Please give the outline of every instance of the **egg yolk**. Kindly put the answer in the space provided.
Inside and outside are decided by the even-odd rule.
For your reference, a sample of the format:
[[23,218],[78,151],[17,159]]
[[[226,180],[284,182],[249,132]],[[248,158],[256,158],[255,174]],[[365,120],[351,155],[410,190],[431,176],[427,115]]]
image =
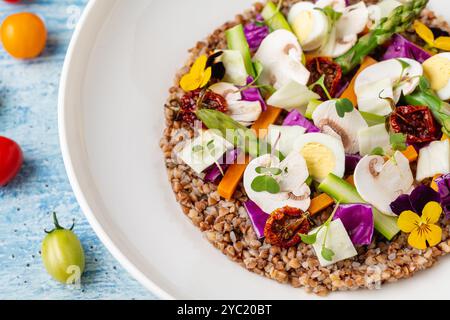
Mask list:
[[327,147],[321,144],[317,143],[309,143],[304,146],[300,152],[303,157],[305,158],[310,175],[316,178],[321,179],[326,178],[335,168],[336,163],[336,159],[334,153]]
[[310,11],[304,11],[300,12],[295,20],[293,25],[294,31],[299,39],[300,43],[303,45],[308,39],[313,30],[314,24],[314,17],[312,12]]
[[423,66],[426,77],[431,81],[431,85],[433,90],[437,91],[442,89],[447,86],[447,85],[450,80],[450,60],[446,58],[439,56],[435,56],[424,62]]

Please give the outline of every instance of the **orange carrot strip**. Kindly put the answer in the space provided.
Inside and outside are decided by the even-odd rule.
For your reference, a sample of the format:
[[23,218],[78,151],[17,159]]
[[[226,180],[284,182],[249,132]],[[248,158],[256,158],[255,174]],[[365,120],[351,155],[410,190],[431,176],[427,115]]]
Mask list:
[[[250,161],[250,157],[247,156],[244,164],[232,164],[225,174],[218,187],[218,192],[221,197],[230,200],[237,188],[242,178],[246,168]],[[267,110],[261,114],[260,118],[253,124],[252,129],[255,131],[259,138],[264,138],[264,136],[267,132],[268,127],[276,121],[280,115],[282,111],[282,109],[274,107],[268,106]]]
[[372,58],[368,56],[364,59],[364,60],[360,67],[358,71],[353,78],[351,82],[347,88],[343,93],[340,98],[346,98],[350,100],[353,104],[355,106],[357,106],[357,97],[355,91],[355,86],[356,80],[360,73],[368,67],[377,63],[377,61]]
[[313,216],[317,214],[331,206],[335,203],[334,199],[329,196],[325,193],[323,193],[318,196],[312,199],[311,202],[310,207],[308,211],[309,212],[311,216]]
[[450,138],[445,134],[444,133],[441,139],[441,141],[449,140]]
[[[316,197],[311,200],[310,209],[309,207],[308,211],[312,217],[313,216],[321,212],[331,206],[335,203],[335,200],[329,196],[325,193],[322,193]],[[346,180],[350,184],[354,185],[354,178],[353,176],[349,176]]]
[[220,183],[218,187],[218,192],[220,196],[228,200],[230,200],[237,188],[241,180],[245,170],[250,161],[250,157],[246,155],[245,163],[241,164],[234,164],[230,166]]
[[255,131],[259,138],[263,138],[267,134],[267,130],[271,124],[274,124],[280,115],[282,111],[282,109],[270,106],[268,106],[266,111],[262,113],[259,119],[253,124],[252,129]]
[[417,161],[419,155],[418,154],[416,150],[413,146],[408,146],[408,148],[404,151],[402,152],[404,156],[408,159],[410,163],[413,162]]
[[437,184],[436,180],[442,176],[441,174],[438,174],[434,176],[432,181],[430,187],[437,192],[439,192],[439,188]]

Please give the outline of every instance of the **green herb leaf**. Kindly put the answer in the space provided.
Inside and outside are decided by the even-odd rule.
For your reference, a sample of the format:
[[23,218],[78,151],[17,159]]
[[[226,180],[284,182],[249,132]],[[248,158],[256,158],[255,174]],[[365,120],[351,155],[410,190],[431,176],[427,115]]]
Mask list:
[[384,156],[385,154],[384,149],[380,147],[375,147],[377,148],[374,148],[370,154],[370,155],[375,156],[375,155],[380,156]]
[[394,151],[402,151],[406,150],[407,146],[406,145],[407,136],[405,134],[401,133],[390,134],[390,143]]
[[317,241],[317,234],[319,233],[315,233],[315,234],[308,235],[300,234],[301,239],[303,243],[310,245],[312,245],[316,243]]
[[278,182],[272,177],[271,176],[263,175],[264,176],[259,176],[254,179],[251,185],[252,190],[256,192],[262,192],[266,191],[272,194],[276,194],[280,192],[280,186]]
[[431,87],[430,83],[426,77],[422,76],[421,75],[419,82],[419,86],[420,90],[424,91],[428,91]]
[[349,99],[345,98],[344,99],[340,99],[336,101],[336,109],[338,114],[340,118],[344,118],[346,113],[351,113],[354,109],[354,107],[352,103]]
[[320,10],[321,11],[328,17],[330,21],[333,25],[342,17],[343,13],[335,11],[331,6],[327,6],[323,8],[316,8],[316,10]]
[[197,145],[193,147],[192,150],[193,153],[198,153],[203,151],[204,149],[205,148],[201,145]]
[[326,95],[329,100],[332,100],[332,98],[325,84],[325,75],[322,75],[316,82],[309,86],[309,89],[312,90],[317,86],[319,86],[322,88]]
[[258,174],[265,174],[276,175],[274,176],[280,175],[283,171],[281,169],[277,168],[258,167],[257,167],[255,170]]
[[333,258],[335,255],[334,251],[331,250],[323,246],[321,254],[322,256],[325,260],[330,262],[333,261]]
[[402,76],[406,70],[407,69],[410,67],[411,67],[411,65],[405,61],[401,59],[395,59],[401,64],[402,68]]

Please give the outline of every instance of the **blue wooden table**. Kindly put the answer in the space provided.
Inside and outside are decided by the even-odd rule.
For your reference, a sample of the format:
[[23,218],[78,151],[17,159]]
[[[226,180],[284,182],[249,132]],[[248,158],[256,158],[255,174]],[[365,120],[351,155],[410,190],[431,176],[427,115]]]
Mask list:
[[[74,197],[65,172],[59,146],[57,122],[57,100],[59,79],[66,51],[76,22],[88,0],[23,0],[20,5],[7,3],[0,0],[0,22],[9,14],[20,11],[36,12],[44,18],[49,32],[48,48],[40,58],[27,62],[14,60],[0,47],[0,135],[12,138],[20,144],[24,151],[25,163],[20,175],[8,186],[0,189],[0,299],[149,299],[155,297],[128,275],[128,274],[109,253],[101,243],[85,219]],[[73,219],[76,224],[75,229],[84,247],[86,255],[86,270],[80,288],[72,288],[61,285],[51,279],[44,270],[40,255],[40,244],[45,235],[44,228],[51,228],[51,214],[54,210],[58,213],[61,224],[70,225]]]

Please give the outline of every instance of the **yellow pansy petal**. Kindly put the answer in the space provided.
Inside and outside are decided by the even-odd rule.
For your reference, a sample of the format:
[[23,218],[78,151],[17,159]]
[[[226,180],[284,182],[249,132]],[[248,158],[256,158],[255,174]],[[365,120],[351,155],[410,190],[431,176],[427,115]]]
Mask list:
[[413,230],[417,228],[421,221],[420,217],[415,213],[411,211],[404,211],[400,216],[397,223],[402,232],[409,233],[413,231]]
[[180,85],[183,90],[187,92],[195,90],[199,88],[199,83],[198,78],[197,78],[193,75],[189,73],[182,77],[181,82],[180,80]]
[[202,88],[207,85],[210,79],[211,79],[212,73],[212,68],[210,67],[208,67],[204,73],[203,78],[203,80],[200,86],[200,88]]
[[421,22],[417,20],[416,20],[414,24],[414,28],[416,32],[428,45],[433,46],[434,46],[434,40],[435,40],[433,32],[424,24]]
[[427,238],[426,237],[426,233],[422,232],[420,228],[415,228],[411,233],[408,238],[408,241],[409,245],[417,249],[424,250],[427,248],[426,242]]
[[191,69],[190,73],[197,76],[202,74],[205,71],[207,60],[208,59],[206,55],[202,55],[197,59]]
[[450,51],[450,37],[438,37],[434,43],[435,48],[437,48],[446,51]]
[[428,228],[428,232],[426,232],[426,239],[430,247],[431,246],[432,247],[437,245],[438,244],[442,241],[442,230],[439,226],[432,224],[427,226]]
[[442,213],[443,210],[439,203],[432,201],[434,202],[429,202],[424,208],[423,210],[422,221],[428,224],[434,224],[438,222]]

